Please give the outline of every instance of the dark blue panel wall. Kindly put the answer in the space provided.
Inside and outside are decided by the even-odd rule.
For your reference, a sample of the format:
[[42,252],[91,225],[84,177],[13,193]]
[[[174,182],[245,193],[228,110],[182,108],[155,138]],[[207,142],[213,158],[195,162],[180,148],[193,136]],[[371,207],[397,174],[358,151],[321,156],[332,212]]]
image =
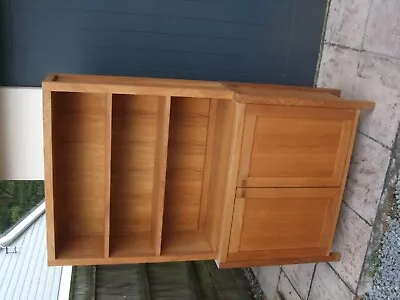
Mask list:
[[261,82],[307,85],[312,85],[316,67],[326,4],[325,0],[100,0],[1,0],[1,56],[0,85],[39,86],[45,74],[62,72],[198,79]]

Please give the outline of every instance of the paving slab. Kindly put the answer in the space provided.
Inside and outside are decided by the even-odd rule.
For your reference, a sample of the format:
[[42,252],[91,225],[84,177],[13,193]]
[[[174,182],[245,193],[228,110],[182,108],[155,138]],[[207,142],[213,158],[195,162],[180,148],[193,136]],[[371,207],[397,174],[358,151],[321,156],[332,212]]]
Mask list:
[[354,210],[372,225],[374,221],[383,187],[390,157],[390,150],[384,147],[380,144],[366,136],[362,134],[357,134],[355,145],[347,181],[344,197],[344,201]]
[[400,8],[400,1],[396,0],[372,0],[366,31],[364,43],[364,49],[368,51],[379,53],[394,57],[400,58],[400,20],[399,16]]
[[[278,286],[278,291],[281,295],[284,300],[302,300],[293,287],[290,282],[286,275],[282,272],[280,276],[280,278]],[[307,298],[303,298],[304,300]]]
[[281,271],[280,266],[270,266],[266,267],[260,267],[259,270],[258,280],[264,292],[264,294],[267,300],[273,300],[274,296],[275,296],[279,280],[280,274]]
[[332,0],[328,17],[325,38],[325,42],[337,44],[357,49],[361,49],[366,26],[366,23],[371,0]]
[[287,265],[282,267],[284,272],[286,276],[290,281],[302,299],[306,299],[308,295],[313,275],[315,266],[315,264],[299,264],[295,265]]
[[366,252],[372,229],[372,227],[362,219],[350,208],[346,204],[342,205],[335,236],[333,246],[334,251],[340,252],[342,256],[339,262],[330,263],[332,267],[336,272],[352,291],[356,290],[360,274],[363,264]]
[[360,51],[333,45],[325,44],[323,49],[319,74],[317,82],[317,86],[322,87],[337,88],[341,90],[343,98],[353,98],[358,64],[361,55]]
[[356,98],[374,101],[376,102],[375,110],[371,112],[365,112],[361,115],[360,130],[364,133],[378,141],[384,145],[392,148],[400,120],[400,60],[394,59],[371,53],[363,52],[360,60],[357,79],[354,92],[354,97]]
[[322,263],[317,265],[313,283],[312,284],[310,294],[308,300],[352,300],[354,297],[354,295],[332,269],[327,263]]

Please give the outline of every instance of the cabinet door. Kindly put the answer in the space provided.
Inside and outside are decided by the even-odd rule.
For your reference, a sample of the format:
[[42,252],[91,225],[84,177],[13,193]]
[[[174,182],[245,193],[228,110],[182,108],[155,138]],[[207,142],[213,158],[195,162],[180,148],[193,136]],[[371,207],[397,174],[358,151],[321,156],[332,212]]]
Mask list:
[[309,257],[316,256],[324,256],[328,254],[332,243],[341,200],[339,188],[251,188],[247,189],[238,189],[235,201],[233,218],[227,262],[248,261],[258,261],[276,259]]
[[237,185],[243,187],[336,187],[341,185],[347,158],[358,116],[357,111],[338,109],[278,106],[253,105],[247,105],[245,123],[238,180]]

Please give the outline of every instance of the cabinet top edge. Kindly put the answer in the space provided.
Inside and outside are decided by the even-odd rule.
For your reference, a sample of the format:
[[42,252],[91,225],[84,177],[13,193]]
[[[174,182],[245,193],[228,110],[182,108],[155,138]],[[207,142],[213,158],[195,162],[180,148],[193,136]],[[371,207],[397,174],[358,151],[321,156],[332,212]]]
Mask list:
[[135,77],[128,77],[97,75],[57,74],[52,74],[45,77],[42,83],[43,90],[58,92],[76,92],[99,93],[126,94],[137,94],[161,96],[228,99],[244,104],[254,104],[288,106],[322,107],[329,108],[364,110],[373,110],[375,106],[374,102],[368,101],[348,100],[344,101],[340,97],[340,90],[335,89],[295,86],[289,86],[265,84],[190,80]]

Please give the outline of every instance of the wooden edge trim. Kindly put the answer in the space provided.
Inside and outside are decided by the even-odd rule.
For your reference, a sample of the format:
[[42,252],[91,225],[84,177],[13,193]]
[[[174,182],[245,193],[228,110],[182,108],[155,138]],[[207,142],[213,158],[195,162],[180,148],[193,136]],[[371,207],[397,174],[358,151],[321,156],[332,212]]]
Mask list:
[[52,126],[52,105],[51,92],[47,91],[43,91],[42,102],[43,100],[43,125],[44,141],[45,177],[45,199],[46,220],[47,228],[46,232],[47,236],[47,255],[49,260],[56,259],[56,243],[55,236],[56,226],[54,214],[53,172]]
[[50,74],[48,75],[44,78],[43,83],[52,82],[57,81],[58,77],[56,74]]
[[161,103],[159,105],[157,115],[157,129],[156,154],[154,165],[155,165],[155,174],[153,182],[153,187],[154,191],[152,208],[153,212],[152,228],[154,240],[155,254],[157,256],[161,255],[163,222],[164,216],[164,208],[167,165],[169,135],[170,119],[171,107],[171,97],[167,96],[160,99]]
[[[352,156],[356,138],[357,132],[358,123],[359,123],[360,112],[361,111],[357,110],[354,117],[352,132],[349,143],[347,151],[347,155],[343,170],[342,179],[337,206],[334,213],[334,219],[336,220],[336,224],[337,224],[340,211],[340,209],[343,199],[348,174],[350,166]],[[334,236],[336,228],[336,226],[335,225],[330,233],[328,233],[330,237],[329,244],[330,246],[333,242]]]
[[113,84],[107,83],[88,83],[49,81],[42,81],[42,89],[49,90],[56,92],[75,92],[98,93],[113,93],[118,94],[160,96],[185,97],[207,98],[226,99],[231,99],[234,97],[234,93],[227,89],[220,89],[220,90],[209,88],[205,88],[201,89],[190,87],[158,86],[156,85],[153,86],[141,85]]
[[242,142],[242,145],[239,166],[239,171],[237,181],[237,187],[247,187],[247,180],[249,177],[253,146],[256,126],[257,120],[257,116],[254,114],[250,114],[246,112]]
[[246,267],[267,266],[274,265],[297,264],[312,263],[323,262],[327,262],[340,261],[342,255],[338,252],[332,252],[325,256],[316,256],[297,258],[272,259],[268,260],[250,261],[227,262],[223,262],[215,261],[219,269],[230,268]]
[[216,254],[213,252],[208,252],[206,253],[199,253],[180,255],[143,256],[131,257],[114,257],[104,258],[100,257],[96,258],[65,258],[61,257],[54,259],[48,259],[48,266],[79,265],[106,265],[127,264],[150,263],[175,262],[187,261],[206,260],[212,260],[216,258]]
[[106,107],[105,118],[106,122],[105,135],[105,163],[104,186],[104,257],[109,257],[110,251],[110,229],[111,207],[111,159],[112,137],[112,94],[106,94]]
[[373,110],[375,107],[375,103],[371,101],[357,100],[328,99],[324,100],[305,99],[293,97],[283,97],[253,96],[241,94],[240,97],[240,103],[247,104],[255,104],[268,105],[285,106],[308,107],[330,108],[343,109],[369,110]]
[[237,197],[235,199],[233,215],[231,230],[231,234],[229,246],[229,252],[239,252],[241,236],[242,234],[243,221],[243,217],[245,206],[246,199],[243,197]]
[[250,83],[230,82],[220,82],[228,88],[234,90],[234,85],[240,85],[250,87],[254,86],[255,87],[261,87],[265,88],[278,90],[281,89],[289,89],[295,91],[303,91],[310,92],[325,93],[333,95],[339,97],[341,96],[341,91],[342,90],[333,88],[315,87],[302,86],[284,85],[265,84],[261,83]]
[[201,232],[205,228],[208,202],[209,194],[210,181],[211,177],[212,165],[212,159],[213,155],[215,130],[218,99],[210,99],[209,114],[208,124],[207,129],[207,138],[206,143],[205,158],[203,168],[203,184],[201,192],[201,200],[199,212],[198,223],[198,228]]
[[219,244],[219,248],[218,259],[222,261],[226,261],[228,253],[233,215],[235,197],[236,193],[236,184],[239,171],[239,164],[242,146],[246,106],[245,104],[235,104],[233,130],[232,134],[233,138],[231,144],[229,162],[228,176],[227,177],[224,204],[224,209],[222,213],[221,230]]

